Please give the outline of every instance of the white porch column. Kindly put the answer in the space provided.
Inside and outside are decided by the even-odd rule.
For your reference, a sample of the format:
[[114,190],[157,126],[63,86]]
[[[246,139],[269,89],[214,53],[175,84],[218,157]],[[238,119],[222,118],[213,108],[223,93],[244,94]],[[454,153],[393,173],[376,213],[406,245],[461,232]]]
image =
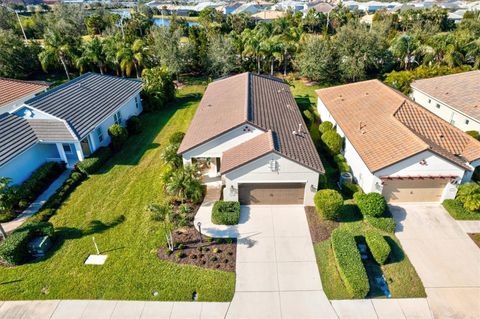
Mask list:
[[62,143],[56,143],[56,146],[60,156],[61,160],[68,164],[68,161],[64,150],[63,145]]
[[75,142],[74,144],[77,156],[79,161],[85,160],[84,159],[84,157],[80,142]]

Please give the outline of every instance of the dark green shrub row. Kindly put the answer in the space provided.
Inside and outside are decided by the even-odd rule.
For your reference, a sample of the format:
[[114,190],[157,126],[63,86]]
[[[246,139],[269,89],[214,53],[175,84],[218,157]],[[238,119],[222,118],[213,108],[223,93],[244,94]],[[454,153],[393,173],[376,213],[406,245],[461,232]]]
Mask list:
[[314,114],[311,111],[307,109],[308,110],[304,110],[303,113],[305,119],[307,123],[307,125],[309,125],[315,122],[315,118]]
[[372,193],[364,194],[358,192],[354,194],[354,199],[359,208],[360,211],[364,217],[367,216],[378,217],[382,216],[385,211],[387,207],[385,198],[381,194],[373,192]]
[[212,211],[212,223],[220,225],[233,225],[238,224],[240,217],[240,203],[237,201],[228,201],[218,200],[214,205]]
[[391,252],[391,247],[385,239],[383,235],[381,235],[378,231],[374,230],[366,230],[365,236],[366,242],[371,252],[373,257],[377,263],[381,265],[385,264],[385,263],[389,256]]
[[103,165],[107,160],[111,158],[112,154],[110,148],[106,147],[101,147],[90,156],[90,157],[85,159],[77,164],[77,169],[81,172],[88,175],[96,173]]
[[47,201],[42,207],[40,211],[32,217],[28,219],[28,222],[34,222],[47,221],[55,214],[57,209],[61,206],[63,202],[70,194],[87,176],[79,172],[72,172],[70,176],[62,185]]
[[320,133],[322,134],[330,130],[333,130],[333,123],[332,123],[328,121],[325,121],[320,124],[318,130],[319,128]]
[[0,244],[0,259],[8,264],[17,265],[24,263],[29,258],[28,249],[28,244],[30,240],[36,236],[40,236],[45,235],[50,236],[54,236],[54,228],[52,224],[47,222],[28,222],[27,224],[23,225],[12,233],[7,239]]
[[359,192],[362,193],[363,191],[359,185],[355,183],[351,182],[346,182],[341,185],[343,195],[344,194],[348,197],[352,197],[355,193]]
[[128,132],[126,128],[118,124],[114,124],[108,129],[108,133],[111,139],[111,146],[114,151],[118,151],[123,147],[126,142],[128,138]]
[[350,232],[337,228],[332,233],[331,239],[333,252],[339,273],[348,291],[356,298],[364,298],[368,293],[370,288],[367,274],[364,266],[354,237]]
[[135,135],[141,133],[142,129],[142,125],[141,120],[139,117],[134,115],[129,118],[126,123],[127,129],[129,135]]
[[323,219],[334,220],[340,217],[341,208],[343,205],[343,199],[340,193],[334,190],[330,189],[324,189],[318,191],[314,196],[314,201],[317,211]]
[[342,149],[343,145],[343,138],[334,130],[328,130],[321,135],[321,139],[324,144],[326,148],[326,149],[331,156],[334,156],[340,153]]
[[180,131],[178,131],[174,133],[169,137],[169,143],[172,144],[180,144],[182,142],[185,135],[185,133]]
[[385,232],[392,233],[394,233],[396,225],[395,221],[392,217],[384,216],[378,217],[366,216],[365,215],[364,220],[373,227],[374,227]]
[[334,156],[334,160],[337,165],[338,168],[341,173],[350,172],[351,169],[347,162],[342,154],[338,154]]
[[52,182],[60,176],[65,169],[65,163],[51,162],[47,162],[34,171],[29,178],[20,185],[17,190],[16,193],[18,203],[16,207],[23,210],[23,209],[27,208],[30,204],[34,200],[42,193],[47,189]]

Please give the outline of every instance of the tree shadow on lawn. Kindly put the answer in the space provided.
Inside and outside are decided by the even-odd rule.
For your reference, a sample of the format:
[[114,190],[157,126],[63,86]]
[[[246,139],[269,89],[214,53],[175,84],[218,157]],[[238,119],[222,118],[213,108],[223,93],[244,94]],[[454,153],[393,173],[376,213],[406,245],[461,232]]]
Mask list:
[[301,112],[302,112],[305,110],[309,110],[311,109],[313,104],[310,99],[310,95],[306,94],[302,96],[295,96],[295,100]]
[[[73,227],[61,227],[55,228],[55,236],[53,240],[54,242],[52,248],[42,257],[37,258],[30,261],[29,264],[40,262],[47,260],[51,257],[63,246],[66,241],[71,240],[78,239],[96,234],[100,234],[119,225],[123,223],[126,219],[124,215],[120,215],[111,221],[106,223],[99,220],[93,220],[89,222],[89,224],[85,230]],[[111,251],[121,249],[124,247],[117,247],[103,252]]]
[[387,264],[391,264],[398,263],[404,260],[405,258],[405,254],[402,248],[398,243],[389,236],[384,236],[385,239],[391,248],[391,252],[387,261]]
[[355,236],[355,240],[357,245],[362,244],[367,246],[367,253],[368,259],[362,259],[368,278],[370,289],[367,295],[367,299],[368,298],[386,297],[380,285],[377,283],[376,278],[383,276],[383,272],[379,264],[376,263],[369,249],[364,236]]
[[165,127],[178,110],[185,109],[200,101],[202,94],[198,93],[191,93],[177,98],[163,109],[146,113],[140,114],[141,123],[143,130],[141,133],[129,137],[123,149],[113,155],[111,159],[96,173],[93,175],[99,175],[107,173],[116,165],[127,165],[132,166],[138,164],[146,152],[161,146],[159,143],[154,143],[154,141],[158,135]]

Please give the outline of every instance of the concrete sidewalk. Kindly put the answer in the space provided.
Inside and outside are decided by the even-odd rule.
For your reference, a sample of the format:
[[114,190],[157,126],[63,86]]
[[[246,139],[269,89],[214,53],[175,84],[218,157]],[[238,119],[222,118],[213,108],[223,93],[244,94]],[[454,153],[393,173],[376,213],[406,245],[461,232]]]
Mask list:
[[70,176],[71,170],[68,169],[60,175],[41,195],[32,202],[30,206],[13,220],[2,224],[3,227],[7,233],[11,233],[17,228],[24,223],[26,219],[37,213],[43,205],[57,190],[65,181]]
[[480,233],[480,220],[464,220],[466,221],[460,220],[456,220],[457,224],[467,233]]

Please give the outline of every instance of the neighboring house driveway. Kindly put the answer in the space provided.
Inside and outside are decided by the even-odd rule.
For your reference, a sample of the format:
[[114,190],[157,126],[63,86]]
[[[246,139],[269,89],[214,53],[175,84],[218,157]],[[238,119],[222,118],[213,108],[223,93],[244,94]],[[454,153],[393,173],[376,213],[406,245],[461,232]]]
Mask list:
[[390,207],[397,224],[396,234],[400,241],[405,251],[423,282],[428,296],[428,301],[435,318],[480,318],[480,250],[466,234],[455,220],[445,211],[443,207],[437,204],[409,205],[405,204]]

